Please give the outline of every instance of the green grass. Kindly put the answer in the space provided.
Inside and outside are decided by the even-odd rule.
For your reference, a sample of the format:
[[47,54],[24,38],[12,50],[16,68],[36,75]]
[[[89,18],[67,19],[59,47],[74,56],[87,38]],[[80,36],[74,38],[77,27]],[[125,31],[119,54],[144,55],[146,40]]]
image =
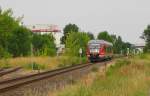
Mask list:
[[58,66],[60,68],[70,66],[79,64],[84,63],[88,62],[87,61],[87,58],[85,57],[80,58],[78,57],[68,57],[64,59],[63,59]]
[[148,54],[140,54],[136,56],[136,58],[141,59],[150,59],[150,55]]
[[74,85],[67,87],[60,92],[56,92],[56,96],[149,96],[150,94],[150,55],[146,54],[147,55],[143,54],[142,57],[140,56],[133,57],[129,59],[120,59],[116,61],[115,65],[108,68],[105,76],[101,76],[100,74],[102,73],[97,72],[95,73],[96,75],[91,84],[83,83],[84,82],[79,82],[75,85]]
[[48,66],[44,64],[38,64],[35,62],[27,64],[26,63],[23,67],[26,69],[31,70],[46,70],[44,69],[48,68]]
[[66,56],[52,57],[45,56],[41,56],[39,57],[21,57],[13,58],[1,59],[0,62],[0,68],[5,68],[16,67],[20,66],[24,68],[26,70],[33,70],[31,69],[36,70],[38,69],[43,70],[49,70],[63,67],[70,66],[83,63],[87,62],[87,58],[85,57],[80,58],[78,57],[70,57]]
[[106,75],[109,75],[107,76],[114,74],[113,72],[118,71],[117,69],[119,69],[121,67],[131,64],[131,61],[127,59],[118,59],[115,63],[115,65],[111,65],[107,70]]
[[0,64],[0,68],[8,68],[12,67],[11,64],[10,65],[7,59],[4,59],[2,64],[1,62]]

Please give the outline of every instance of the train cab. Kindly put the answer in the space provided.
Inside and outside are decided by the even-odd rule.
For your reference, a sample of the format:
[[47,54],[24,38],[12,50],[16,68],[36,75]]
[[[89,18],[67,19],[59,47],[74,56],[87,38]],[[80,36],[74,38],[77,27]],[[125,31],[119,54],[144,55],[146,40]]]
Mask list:
[[91,61],[92,62],[99,61],[107,59],[111,59],[113,53],[112,50],[112,43],[102,40],[91,40],[88,42],[86,54],[90,62]]

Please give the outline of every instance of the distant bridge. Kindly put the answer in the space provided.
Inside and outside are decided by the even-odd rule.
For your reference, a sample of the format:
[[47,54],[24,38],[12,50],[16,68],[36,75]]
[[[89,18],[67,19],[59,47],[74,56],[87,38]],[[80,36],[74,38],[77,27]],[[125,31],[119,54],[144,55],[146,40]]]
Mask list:
[[138,44],[133,44],[133,47],[137,50],[139,51],[137,52],[141,52],[139,53],[143,52],[143,50],[145,46],[145,44],[144,43],[140,43]]
[[144,48],[145,46],[145,44],[143,43],[139,44],[135,44],[133,45],[137,48]]

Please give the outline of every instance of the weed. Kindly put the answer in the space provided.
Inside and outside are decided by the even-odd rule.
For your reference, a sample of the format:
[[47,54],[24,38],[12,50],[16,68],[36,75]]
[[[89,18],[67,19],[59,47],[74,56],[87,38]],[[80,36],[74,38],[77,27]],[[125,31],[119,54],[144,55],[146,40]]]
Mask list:
[[0,67],[6,67],[4,68],[13,67],[20,66],[24,68],[25,69],[31,70],[33,69],[32,67],[34,66],[39,68],[33,68],[36,69],[55,69],[59,67],[64,67],[74,65],[82,63],[80,62],[85,62],[86,60],[85,58],[73,57],[62,56],[56,57],[51,57],[41,56],[39,57],[21,57],[13,58],[1,59],[0,62]]
[[87,59],[85,57],[81,58],[77,57],[68,57],[63,59],[62,59],[60,64],[57,66],[60,68],[64,67],[71,66],[83,63],[87,62]]
[[[93,81],[95,81],[88,86],[85,84],[81,82],[80,82],[76,85],[74,85],[69,88],[65,89],[61,92],[59,92],[57,96],[147,96],[149,95],[150,83],[150,75],[145,75],[148,73],[150,73],[150,67],[146,67],[150,65],[150,61],[143,61],[143,59],[140,59],[135,58],[131,59],[121,59],[117,60],[114,66],[110,66],[107,70],[107,74],[110,74],[105,76],[107,77],[103,79],[102,78],[98,76],[99,72],[95,72],[95,74],[97,74]],[[128,76],[124,75],[120,75],[124,69],[128,71]],[[93,66],[93,71],[95,71],[96,70]],[[132,60],[132,65],[131,63]]]
[[126,66],[132,63],[131,62],[131,61],[127,59],[120,59],[116,61],[115,65],[111,65],[108,69],[108,72],[107,70],[106,75],[110,75],[114,73],[112,72],[115,72],[117,68],[118,69],[121,67]]
[[98,72],[98,70],[99,68],[95,66],[96,67],[92,67],[91,71],[92,69],[92,72]]
[[10,68],[11,66],[8,61],[8,59],[4,59],[4,61],[2,62],[0,62],[0,67],[3,68]]
[[35,62],[27,64],[24,65],[24,67],[25,69],[32,70],[30,69],[35,70],[42,70],[46,69],[47,66],[43,64],[38,64]]

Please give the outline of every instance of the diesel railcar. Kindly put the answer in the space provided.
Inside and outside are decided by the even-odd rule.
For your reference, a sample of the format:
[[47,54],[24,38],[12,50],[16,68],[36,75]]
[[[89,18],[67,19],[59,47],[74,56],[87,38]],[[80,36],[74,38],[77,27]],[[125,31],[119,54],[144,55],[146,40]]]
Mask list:
[[89,60],[89,61],[93,62],[100,61],[104,60],[111,59],[113,55],[112,46],[113,46],[112,43],[109,42],[104,40],[90,40],[88,43],[86,51],[86,54]]

